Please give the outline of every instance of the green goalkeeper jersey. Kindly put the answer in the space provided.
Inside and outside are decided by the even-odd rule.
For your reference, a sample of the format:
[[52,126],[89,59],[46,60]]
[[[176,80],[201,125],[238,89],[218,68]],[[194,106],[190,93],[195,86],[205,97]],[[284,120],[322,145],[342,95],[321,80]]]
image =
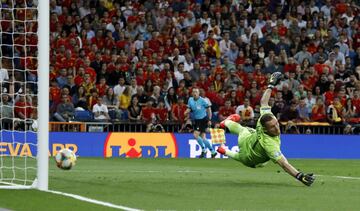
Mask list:
[[264,129],[260,122],[262,116],[267,113],[271,113],[271,107],[260,107],[260,117],[258,121],[256,126],[256,130],[249,128],[250,134],[247,136],[243,137],[239,133],[240,157],[241,161],[247,166],[251,167],[255,167],[268,161],[271,160],[275,162],[281,158],[282,154],[280,150],[280,136],[273,137],[268,135],[264,133]]

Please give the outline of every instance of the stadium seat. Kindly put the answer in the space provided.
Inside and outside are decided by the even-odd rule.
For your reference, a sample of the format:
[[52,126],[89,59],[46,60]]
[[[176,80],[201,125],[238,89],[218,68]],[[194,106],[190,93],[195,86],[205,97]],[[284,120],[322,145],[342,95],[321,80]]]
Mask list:
[[74,120],[76,121],[80,121],[84,122],[89,121],[93,121],[94,119],[94,118],[93,114],[89,111],[75,111],[75,115]]
[[108,113],[110,117],[112,120],[117,119],[116,112],[115,110],[109,110]]

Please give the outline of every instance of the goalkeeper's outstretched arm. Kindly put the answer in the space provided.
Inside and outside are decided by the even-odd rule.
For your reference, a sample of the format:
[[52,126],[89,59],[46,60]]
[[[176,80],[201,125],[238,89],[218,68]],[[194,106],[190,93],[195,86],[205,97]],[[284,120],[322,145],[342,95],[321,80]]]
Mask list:
[[263,94],[261,99],[260,104],[261,107],[265,106],[269,106],[268,103],[271,96],[272,90],[271,88],[267,88]]
[[305,174],[299,171],[292,166],[284,156],[282,156],[277,162],[288,174],[294,177],[298,180],[304,184],[308,186],[311,186],[315,179],[315,177],[312,173],[308,174]]
[[261,107],[265,106],[269,106],[268,103],[271,96],[272,90],[280,81],[282,77],[282,74],[280,72],[276,72],[271,75],[268,86],[263,95],[260,102]]
[[294,177],[296,177],[296,175],[300,172],[292,166],[284,156],[282,156],[277,162],[287,173]]

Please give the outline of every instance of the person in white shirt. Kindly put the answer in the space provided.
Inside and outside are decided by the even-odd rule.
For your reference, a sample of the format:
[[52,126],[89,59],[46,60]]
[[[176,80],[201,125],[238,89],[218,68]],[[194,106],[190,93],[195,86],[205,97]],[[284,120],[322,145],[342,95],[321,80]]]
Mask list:
[[122,77],[120,77],[119,80],[118,85],[114,86],[114,93],[117,98],[122,94],[126,87],[125,84],[125,79]]
[[302,19],[302,15],[300,14],[299,13],[297,17],[298,23],[298,27],[301,28],[305,28],[307,23],[308,22]]
[[339,46],[339,51],[345,55],[343,56],[348,56],[349,54],[349,47],[346,43],[346,41],[347,37],[345,35],[341,35],[339,40],[340,41],[336,43],[335,46]]
[[80,18],[83,19],[83,17],[84,17],[90,14],[91,13],[90,9],[91,11],[90,6],[90,1],[83,1],[83,4],[85,4],[81,7],[79,9]]
[[313,0],[311,0],[310,3],[310,7],[311,15],[314,11],[315,12],[319,13],[320,12],[319,8],[315,5],[315,1]]
[[113,33],[115,31],[115,27],[116,23],[118,23],[117,19],[114,15],[114,17],[112,17],[112,21],[106,25],[106,30],[111,31]]
[[221,55],[225,55],[230,49],[230,45],[234,42],[229,39],[230,35],[229,37],[229,32],[225,32],[223,37],[224,39],[220,41],[219,45],[220,49]]
[[200,32],[199,33],[199,40],[203,42],[204,41],[207,39],[209,26],[208,24],[204,23],[201,28],[202,28]]
[[[56,0],[51,0],[50,3],[50,8],[49,8],[51,12],[52,13],[56,13],[57,15],[61,15],[62,13],[62,7],[57,5],[57,4]],[[80,7],[80,9],[83,8],[85,7]],[[85,2],[87,2],[86,0]]]
[[277,26],[278,19],[276,14],[274,12],[271,16],[271,27],[273,27]]
[[192,11],[189,11],[188,10],[187,15],[184,21],[184,26],[187,27],[193,27],[195,25],[196,21],[196,20]]
[[174,72],[175,79],[176,79],[178,83],[183,79],[184,79],[184,63],[180,62],[178,65],[178,67]]
[[287,28],[289,28],[292,23],[292,18],[290,12],[287,12],[286,15],[285,19],[283,21],[284,26]]
[[0,61],[0,83],[4,83],[2,82],[7,81],[9,80],[8,70],[3,68],[1,58]]
[[142,34],[138,34],[137,37],[137,38],[134,43],[134,46],[136,50],[143,49],[144,47],[144,41],[143,36]]
[[110,120],[110,117],[108,113],[108,109],[106,105],[104,104],[102,104],[102,98],[98,98],[97,101],[97,102],[93,107],[92,111],[94,115],[94,119],[97,120],[106,121]]
[[328,60],[326,60],[324,64],[329,65],[327,66],[331,66],[329,67],[334,70],[336,62],[336,56],[334,52],[330,52],[329,55]]
[[325,17],[329,20],[331,15],[331,10],[333,6],[331,4],[331,0],[326,0],[326,1],[325,5],[321,7],[320,11],[323,12]]
[[258,19],[256,21],[256,27],[260,28],[261,29],[265,26],[266,22],[264,19],[264,14],[260,12],[258,16]]
[[249,27],[251,31],[250,34],[250,38],[252,34],[255,33],[257,34],[259,39],[262,39],[263,38],[263,34],[261,28],[256,25],[256,19],[252,19],[251,22],[250,27]]
[[186,61],[184,63],[184,70],[190,72],[194,67],[194,65],[192,61],[192,57],[191,54],[187,53],[185,56]]
[[340,47],[339,45],[335,45],[333,49],[333,51],[335,54],[335,60],[340,60],[343,65],[346,63],[345,60],[345,55],[340,51]]
[[168,58],[172,61],[176,60],[180,63],[184,63],[185,61],[185,57],[184,55],[180,55],[180,52],[178,48],[175,48],[173,51],[173,53],[171,57]]
[[303,15],[305,15],[305,1],[302,1],[298,7],[297,5],[297,13]]
[[122,11],[125,18],[127,20],[129,16],[133,15],[133,7],[131,5],[131,1],[125,1],[125,4],[122,8],[121,6],[121,11]]
[[130,90],[131,96],[132,96],[138,93],[137,92],[138,87],[137,82],[135,77],[133,77],[130,82],[130,86],[131,92]]
[[208,13],[207,12],[203,12],[202,16],[200,20],[201,20],[201,24],[206,23],[208,25],[212,24],[211,23],[211,19],[212,18],[208,17]]
[[250,41],[251,35],[250,37],[251,29],[249,28],[245,28],[245,33],[242,35],[241,36],[242,41],[247,44],[251,42]]
[[312,91],[308,91],[307,93],[307,97],[304,99],[306,106],[308,110],[309,115],[310,114],[312,113],[312,109],[315,104],[316,104],[316,100],[313,96]]
[[346,24],[348,24],[348,26],[353,19],[354,21],[354,18],[353,9],[350,7],[348,7],[347,11],[342,16],[342,18],[346,18]]

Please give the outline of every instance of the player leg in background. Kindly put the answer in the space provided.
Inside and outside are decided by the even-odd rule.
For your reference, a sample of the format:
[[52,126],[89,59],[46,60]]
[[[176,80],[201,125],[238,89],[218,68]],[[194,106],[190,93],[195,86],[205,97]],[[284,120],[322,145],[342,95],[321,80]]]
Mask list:
[[206,148],[210,150],[211,154],[211,156],[213,159],[216,155],[217,154],[215,150],[212,145],[212,143],[206,138],[206,134],[207,133],[203,132],[202,131],[201,136]]
[[202,137],[200,135],[200,131],[196,130],[194,130],[193,134],[195,139],[196,139],[198,143],[202,150],[202,152],[199,158],[203,158],[206,154],[206,151],[205,144]]

